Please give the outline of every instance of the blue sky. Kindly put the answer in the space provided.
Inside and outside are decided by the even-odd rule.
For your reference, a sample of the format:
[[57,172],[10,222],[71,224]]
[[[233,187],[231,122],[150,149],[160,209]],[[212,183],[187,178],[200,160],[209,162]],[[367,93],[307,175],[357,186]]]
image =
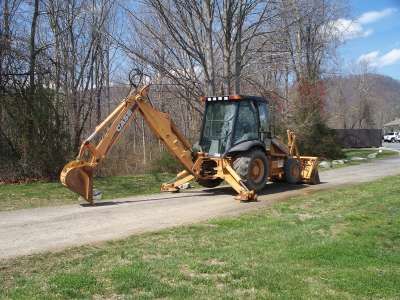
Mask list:
[[350,13],[348,18],[339,19],[337,23],[343,32],[345,43],[339,49],[339,53],[346,64],[350,64],[362,61],[367,62],[375,72],[393,77],[394,78],[400,80],[400,0],[350,0]]

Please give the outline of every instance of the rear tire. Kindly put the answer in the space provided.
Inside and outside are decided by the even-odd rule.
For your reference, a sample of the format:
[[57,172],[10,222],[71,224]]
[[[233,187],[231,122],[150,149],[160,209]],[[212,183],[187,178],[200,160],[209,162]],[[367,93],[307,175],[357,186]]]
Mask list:
[[259,149],[247,152],[236,158],[233,163],[233,167],[236,172],[242,179],[244,183],[250,190],[254,190],[257,192],[261,191],[265,187],[269,172],[268,160],[265,153]]
[[301,171],[300,164],[297,160],[293,158],[290,158],[285,161],[284,168],[284,170],[286,182],[290,183],[291,184],[296,184],[300,182],[301,176]]
[[213,188],[219,186],[223,181],[223,179],[218,178],[216,179],[198,179],[197,182],[202,186],[208,188]]
[[321,183],[318,170],[316,170],[310,183],[312,185],[320,184]]

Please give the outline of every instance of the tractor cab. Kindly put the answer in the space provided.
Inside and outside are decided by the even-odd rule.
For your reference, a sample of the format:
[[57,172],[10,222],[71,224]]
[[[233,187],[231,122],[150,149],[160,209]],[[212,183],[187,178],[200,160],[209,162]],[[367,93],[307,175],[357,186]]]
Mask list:
[[253,96],[249,96],[233,95],[234,96],[210,97],[204,97],[205,105],[205,110],[199,145],[202,152],[205,152],[212,156],[224,156],[232,153],[245,151],[257,145],[267,149],[271,142],[271,137],[268,102],[265,98]]

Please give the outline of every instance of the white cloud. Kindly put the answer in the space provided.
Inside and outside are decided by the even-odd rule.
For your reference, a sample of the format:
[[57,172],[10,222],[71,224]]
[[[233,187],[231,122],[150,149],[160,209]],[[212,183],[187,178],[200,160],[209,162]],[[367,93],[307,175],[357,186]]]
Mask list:
[[379,52],[380,51],[374,51],[364,54],[359,57],[357,61],[360,63],[365,62],[369,64],[374,67],[379,67],[386,66],[394,64],[399,61],[400,61],[400,48],[395,48],[385,54],[381,55],[380,57]]
[[363,14],[354,20],[347,19],[341,18],[331,23],[332,32],[340,39],[343,41],[356,38],[362,37],[366,37],[372,34],[373,30],[368,28],[368,29],[364,27],[365,24],[369,24],[375,22],[398,11],[394,8],[388,8],[380,11],[370,11]]
[[378,57],[379,53],[379,51],[372,51],[372,52],[365,54],[364,54],[359,57],[357,61],[360,63],[360,62],[364,62],[371,63],[375,62]]
[[380,60],[382,66],[391,65],[397,62],[398,61],[400,61],[400,48],[396,49],[394,49],[390,51],[381,57]]
[[366,37],[373,33],[373,29],[364,29],[362,25],[359,23],[352,20],[346,19],[342,19],[342,18],[337,20],[332,24],[333,32],[336,36],[342,40],[347,40],[356,38],[361,37]]
[[378,20],[390,15],[396,12],[398,10],[394,8],[386,8],[386,9],[379,11],[370,11],[363,14],[357,19],[357,22],[361,24],[367,24],[375,22]]

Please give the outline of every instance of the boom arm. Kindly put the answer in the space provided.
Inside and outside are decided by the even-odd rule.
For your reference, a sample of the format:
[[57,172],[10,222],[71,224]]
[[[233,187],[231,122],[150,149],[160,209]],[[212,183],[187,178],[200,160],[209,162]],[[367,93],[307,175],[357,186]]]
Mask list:
[[[134,119],[136,111],[139,111],[156,136],[163,141],[170,153],[174,155],[176,159],[180,161],[184,167],[187,175],[192,174],[193,164],[191,146],[187,139],[180,134],[176,126],[170,118],[168,114],[156,110],[151,104],[148,97],[149,86],[146,86],[136,93],[132,93],[125,99],[121,103],[102,123],[97,126],[95,130],[81,145],[77,159],[67,164],[62,171],[60,177],[61,183],[73,191],[79,194],[89,202],[93,204],[93,170],[100,161],[104,159],[111,148],[119,138],[122,133]],[[97,145],[94,144],[94,140],[108,125],[108,128]]]

